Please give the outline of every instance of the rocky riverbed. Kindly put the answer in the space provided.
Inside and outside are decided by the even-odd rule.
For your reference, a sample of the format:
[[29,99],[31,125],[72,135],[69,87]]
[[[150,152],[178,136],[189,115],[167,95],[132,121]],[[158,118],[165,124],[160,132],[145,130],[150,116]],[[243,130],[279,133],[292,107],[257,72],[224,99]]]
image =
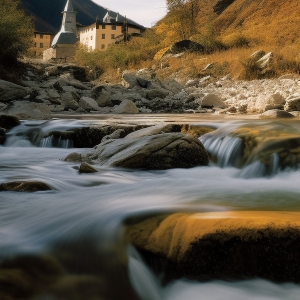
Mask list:
[[270,118],[275,117],[293,117],[299,115],[300,105],[300,78],[295,75],[284,75],[277,79],[269,79],[246,81],[232,80],[229,75],[218,79],[209,75],[196,79],[189,79],[185,81],[172,79],[158,79],[152,69],[141,69],[135,73],[124,71],[120,77],[120,84],[98,83],[88,81],[84,69],[71,64],[63,64],[59,65],[48,65],[37,72],[35,68],[30,67],[20,86],[0,79],[0,114],[7,114],[16,116],[21,119],[49,119],[58,114],[114,114],[189,113],[240,114],[262,114],[262,117]]

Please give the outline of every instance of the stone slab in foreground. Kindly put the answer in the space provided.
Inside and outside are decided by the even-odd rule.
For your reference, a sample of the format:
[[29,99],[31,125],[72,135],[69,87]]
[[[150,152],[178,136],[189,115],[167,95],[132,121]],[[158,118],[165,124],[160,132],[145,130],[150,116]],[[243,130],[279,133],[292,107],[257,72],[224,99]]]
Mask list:
[[163,273],[171,275],[166,280],[182,277],[201,280],[222,279],[249,279],[258,277],[279,282],[300,282],[300,212],[252,212],[244,211],[242,212],[215,212],[191,214],[179,213],[167,216],[156,216],[140,221],[130,221],[130,225],[127,225],[127,236],[130,242],[140,250],[154,264],[161,264]]

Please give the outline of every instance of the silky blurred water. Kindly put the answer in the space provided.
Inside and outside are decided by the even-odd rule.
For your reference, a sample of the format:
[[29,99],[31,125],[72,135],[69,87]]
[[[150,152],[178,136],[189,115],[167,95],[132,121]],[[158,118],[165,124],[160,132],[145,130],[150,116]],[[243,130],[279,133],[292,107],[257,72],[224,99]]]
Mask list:
[[[123,221],[130,216],[173,211],[188,211],[275,210],[300,211],[299,170],[286,170],[267,177],[241,176],[241,172],[245,171],[236,168],[229,163],[233,158],[222,148],[223,158],[221,167],[212,163],[208,166],[189,169],[176,169],[161,171],[146,171],[96,167],[100,172],[92,174],[82,174],[78,172],[79,164],[62,161],[70,152],[85,152],[91,149],[71,149],[40,147],[34,146],[23,132],[29,129],[34,132],[69,129],[82,126],[85,122],[57,120],[45,123],[24,123],[11,131],[7,143],[0,147],[0,182],[22,180],[40,180],[53,187],[53,191],[30,193],[0,192],[0,259],[22,254],[51,252],[57,244],[62,242],[71,244],[75,252],[78,244],[88,239],[94,242],[100,254],[105,256],[107,267],[120,255],[125,255],[130,261],[128,271],[132,286],[141,299],[165,299],[169,300],[194,299],[246,299],[298,299],[297,295],[300,291],[299,286],[291,284],[279,285],[259,279],[245,282],[220,282],[196,283],[185,281],[175,281],[164,288],[160,287],[159,282],[136,253],[129,251],[122,237]],[[217,127],[236,126],[236,122],[217,123]],[[116,276],[116,287],[121,279]],[[250,171],[255,173],[259,169],[255,168]],[[90,250],[86,247],[87,257]],[[117,249],[115,254],[111,249]],[[210,123],[216,127],[215,122]]]

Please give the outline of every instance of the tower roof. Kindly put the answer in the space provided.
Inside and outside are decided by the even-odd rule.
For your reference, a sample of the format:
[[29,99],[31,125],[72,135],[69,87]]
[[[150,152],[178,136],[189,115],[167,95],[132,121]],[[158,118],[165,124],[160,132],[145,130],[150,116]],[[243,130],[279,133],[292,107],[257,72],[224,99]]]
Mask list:
[[66,7],[65,5],[64,11],[73,11],[73,7],[72,0],[67,0]]

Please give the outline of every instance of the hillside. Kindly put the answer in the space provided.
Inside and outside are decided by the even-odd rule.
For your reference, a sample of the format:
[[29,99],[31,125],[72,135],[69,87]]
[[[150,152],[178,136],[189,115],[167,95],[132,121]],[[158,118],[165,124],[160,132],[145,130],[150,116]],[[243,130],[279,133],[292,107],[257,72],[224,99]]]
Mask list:
[[232,4],[217,17],[214,24],[221,35],[225,35],[231,32],[239,31],[252,39],[256,39],[258,43],[269,44],[276,44],[280,46],[287,45],[291,43],[299,42],[300,20],[300,8],[298,0],[287,0],[283,1],[271,0],[235,0]]
[[[300,11],[299,0],[288,0],[284,1],[270,0],[198,0],[197,29],[197,34],[205,34],[208,27],[217,36],[222,40],[232,34],[238,34],[243,35],[257,45],[272,45],[285,46],[293,43],[300,42],[299,34],[300,30]],[[174,25],[179,20],[171,12],[157,24],[163,28],[168,27],[169,31],[173,29],[178,32],[180,28],[188,24],[191,13],[187,6],[186,11],[184,25]],[[173,37],[178,39],[179,35],[173,34]],[[167,31],[167,35],[170,37],[171,33]],[[162,24],[168,25],[165,27]]]
[[[60,29],[62,18],[61,13],[66,3],[66,0],[22,0],[23,7],[27,13],[33,15],[35,20],[35,29],[39,31],[56,33]],[[101,19],[104,17],[107,11],[104,7],[98,5],[90,0],[73,0],[74,10],[77,11],[77,22],[78,22],[84,25],[88,25],[95,22],[97,15]],[[129,20],[129,23],[138,24],[133,21]],[[111,14],[115,14],[114,12]]]

